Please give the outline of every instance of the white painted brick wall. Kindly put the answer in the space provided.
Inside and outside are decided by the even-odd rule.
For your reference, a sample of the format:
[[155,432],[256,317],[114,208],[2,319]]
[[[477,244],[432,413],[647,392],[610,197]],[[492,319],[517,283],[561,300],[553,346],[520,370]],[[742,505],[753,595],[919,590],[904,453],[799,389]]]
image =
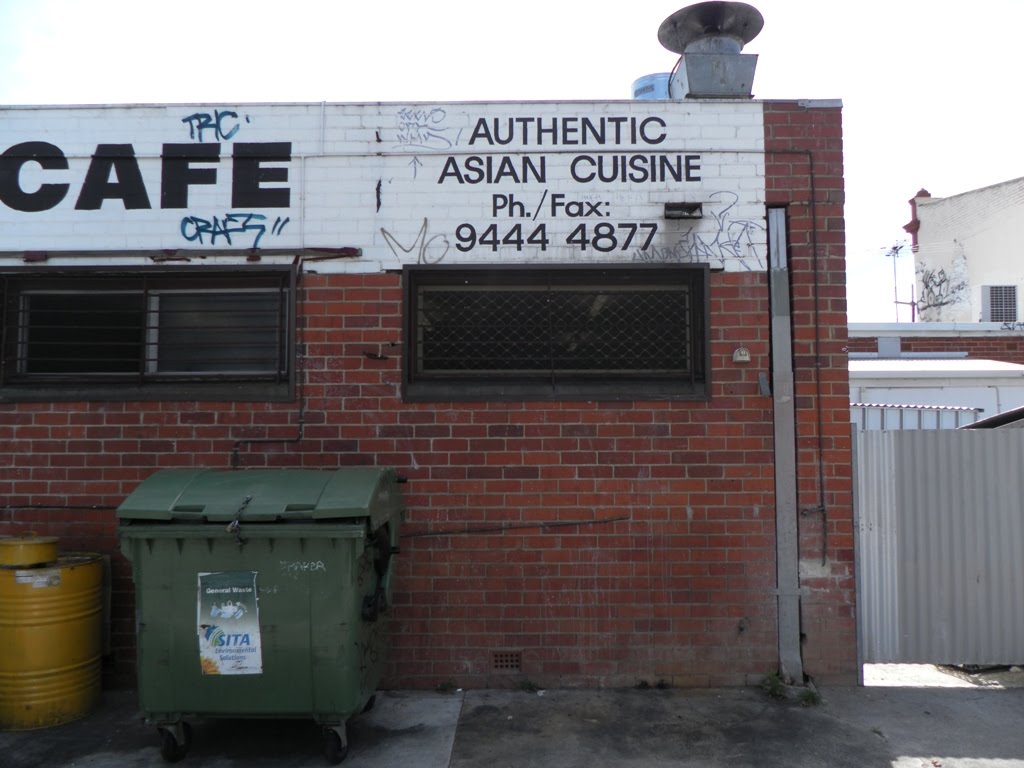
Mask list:
[[[362,259],[318,263],[316,270],[376,271],[413,263],[707,262],[730,271],[766,268],[763,116],[760,102],[525,102],[437,104],[263,104],[207,106],[172,105],[129,107],[31,107],[0,110],[0,152],[27,141],[46,141],[59,147],[68,159],[69,170],[42,170],[31,161],[21,168],[20,188],[31,194],[42,184],[69,184],[67,196],[49,211],[19,212],[0,201],[0,265],[21,265],[24,250],[54,253],[49,263],[111,263],[108,251],[197,251],[231,261],[230,252],[251,249],[257,230],[197,238],[196,224],[233,213],[264,215],[261,249],[361,247]],[[525,143],[518,132],[508,145],[469,144],[477,120],[497,118],[504,133],[509,118],[557,119],[579,127],[580,119],[619,118],[664,120],[665,139],[658,144],[607,141],[602,145],[553,145],[548,135],[538,144],[534,124]],[[240,211],[231,207],[232,147],[236,142],[292,142],[292,161],[267,167],[288,167],[288,182],[263,185],[290,188],[290,207]],[[99,143],[133,145],[152,209],[126,211],[119,200],[106,200],[99,210],[74,210],[91,157]],[[580,181],[570,176],[571,163],[582,155],[611,157],[699,155],[699,181]],[[191,185],[187,209],[160,209],[161,153],[163,144],[200,142],[221,144],[220,162],[194,168],[217,168],[216,186]],[[469,155],[505,159],[518,169],[524,155],[545,164],[545,179],[472,184],[440,179],[450,157],[460,168]],[[702,202],[705,216],[696,220],[665,220],[664,203]],[[198,132],[189,115],[227,113],[220,124],[229,137],[218,137],[213,126]],[[551,205],[557,193],[592,215],[573,217]],[[515,216],[494,215],[495,195],[515,197]],[[517,225],[523,239],[543,226],[547,247],[514,242]],[[472,227],[479,244],[465,253],[457,247]],[[566,241],[580,225],[585,225],[586,248]],[[509,241],[494,248],[478,241],[491,233]],[[590,173],[592,163],[584,158],[578,167]],[[654,226],[658,229],[645,248],[641,247]],[[271,228],[288,218],[278,233]]]

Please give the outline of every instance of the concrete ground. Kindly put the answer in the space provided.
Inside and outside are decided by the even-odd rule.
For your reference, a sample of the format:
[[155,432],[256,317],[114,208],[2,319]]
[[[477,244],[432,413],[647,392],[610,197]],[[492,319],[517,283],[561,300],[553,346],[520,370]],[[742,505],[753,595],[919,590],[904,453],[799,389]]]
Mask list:
[[[891,683],[871,687],[823,689],[818,705],[803,706],[797,701],[771,699],[761,689],[548,691],[381,692],[374,710],[350,721],[351,750],[343,765],[349,768],[540,768],[616,768],[674,766],[726,767],[764,766],[850,768],[1024,768],[1024,687],[1006,688],[933,668],[920,668],[904,674],[936,687],[903,687],[892,684],[900,670],[871,670]],[[156,730],[140,722],[133,692],[105,692],[100,710],[77,722],[39,731],[0,733],[0,766],[6,768],[139,768],[162,765]],[[192,748],[180,765],[184,768],[284,768],[325,765],[320,731],[312,721],[196,720]],[[959,687],[947,687],[945,677],[957,678]]]

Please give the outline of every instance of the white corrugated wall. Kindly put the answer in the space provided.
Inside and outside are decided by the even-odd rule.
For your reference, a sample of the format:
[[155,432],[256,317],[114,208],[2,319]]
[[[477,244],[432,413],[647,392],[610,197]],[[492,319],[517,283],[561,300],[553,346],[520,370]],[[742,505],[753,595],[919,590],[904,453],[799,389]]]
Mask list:
[[860,638],[862,655],[865,662],[888,662],[970,664],[1019,664],[1024,662],[1024,431],[1018,430],[861,431],[857,435]]

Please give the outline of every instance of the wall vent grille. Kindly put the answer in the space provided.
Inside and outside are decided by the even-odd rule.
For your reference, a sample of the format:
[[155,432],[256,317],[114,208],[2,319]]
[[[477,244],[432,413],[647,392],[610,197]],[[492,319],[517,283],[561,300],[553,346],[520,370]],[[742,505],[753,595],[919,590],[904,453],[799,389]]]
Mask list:
[[983,293],[982,322],[1017,322],[1018,317],[1017,306],[1017,285],[1000,285],[998,286],[983,286]]
[[521,671],[522,655],[521,651],[500,651],[498,652],[492,652],[492,670],[498,672],[504,672],[509,673]]

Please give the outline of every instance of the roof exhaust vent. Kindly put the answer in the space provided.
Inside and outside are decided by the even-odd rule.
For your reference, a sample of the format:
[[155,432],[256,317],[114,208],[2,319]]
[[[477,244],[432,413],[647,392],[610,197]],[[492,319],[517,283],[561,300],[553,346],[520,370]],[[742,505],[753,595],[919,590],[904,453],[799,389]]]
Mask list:
[[669,83],[669,96],[674,99],[695,98],[751,98],[752,83],[758,55],[740,53],[744,45],[754,39],[763,27],[764,20],[759,11],[746,3],[712,1],[685,7],[668,17],[659,28],[658,39],[665,48],[681,55]]

